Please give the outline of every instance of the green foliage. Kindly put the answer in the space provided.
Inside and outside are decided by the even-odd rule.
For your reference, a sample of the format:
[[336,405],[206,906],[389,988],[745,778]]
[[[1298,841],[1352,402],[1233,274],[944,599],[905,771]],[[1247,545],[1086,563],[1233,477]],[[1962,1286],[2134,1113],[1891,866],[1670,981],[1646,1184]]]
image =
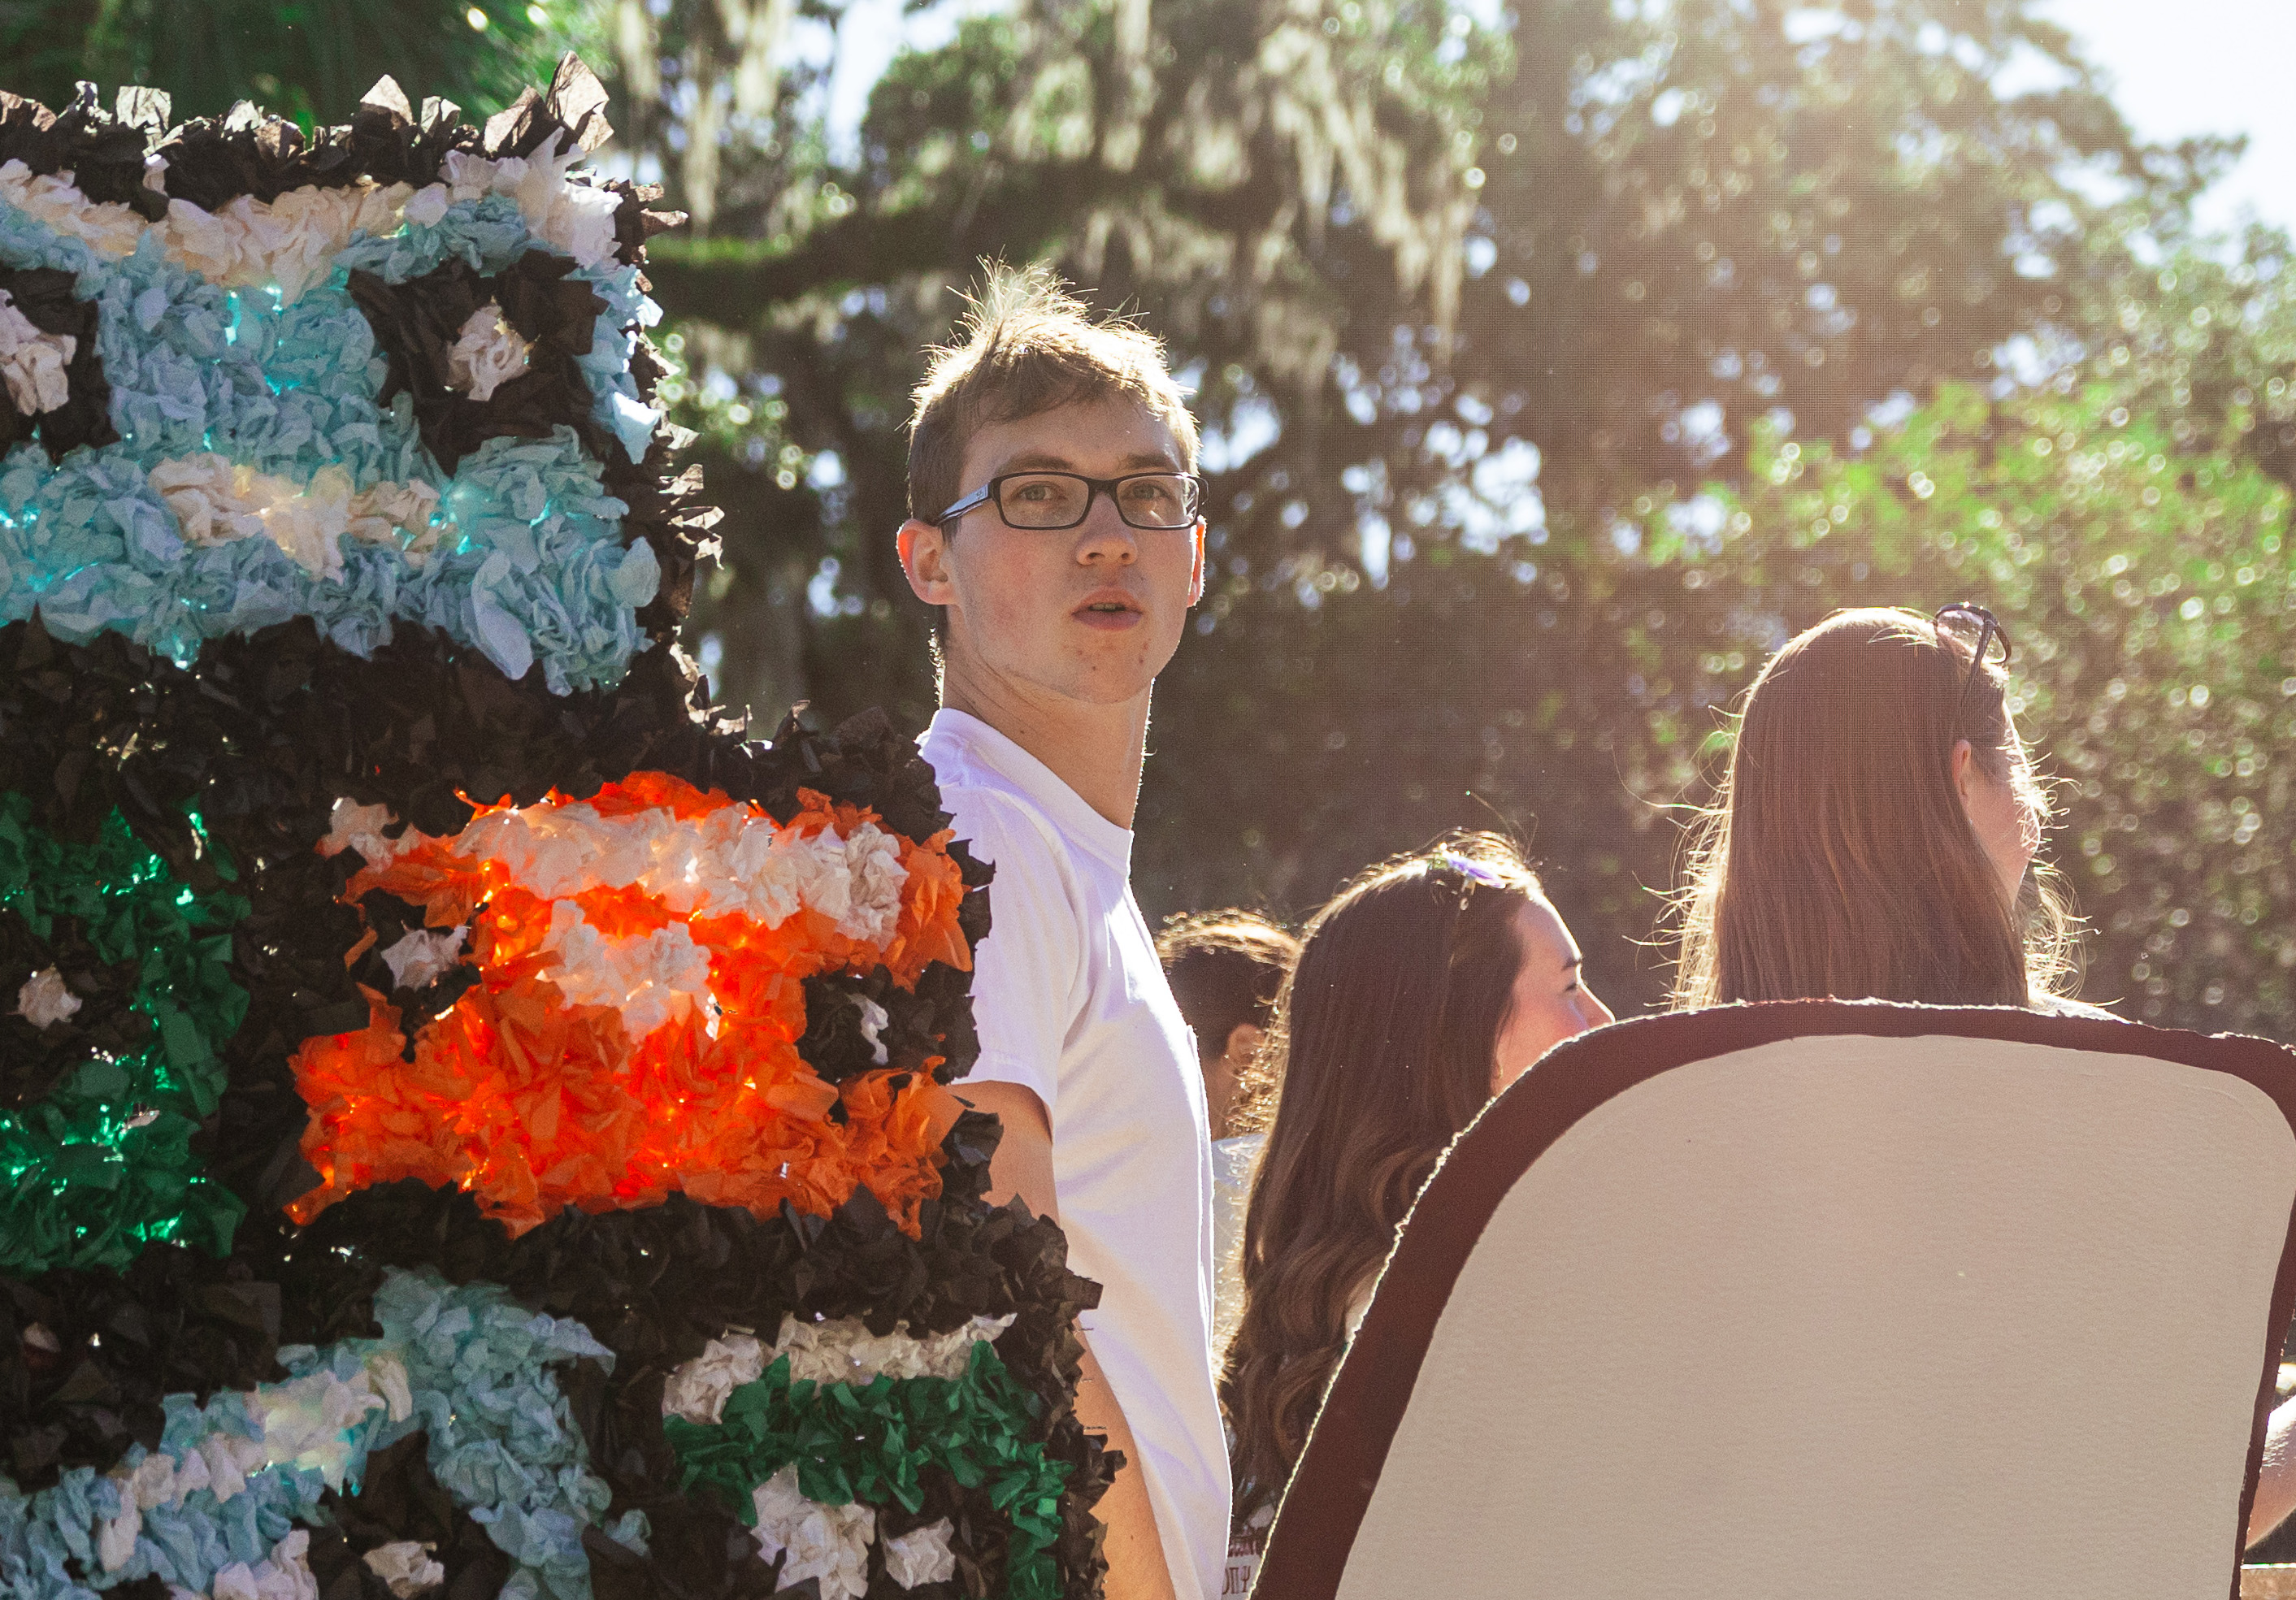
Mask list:
[[2103,387],[1991,402],[1970,386],[1955,386],[1861,452],[1757,433],[1746,483],[1690,501],[1643,500],[1599,549],[1530,548],[1538,562],[1465,554],[1417,561],[1383,593],[1336,591],[1311,610],[1229,570],[1218,630],[1189,642],[1160,687],[1138,872],[1157,908],[1242,897],[1305,909],[1357,866],[1450,826],[1500,819],[1528,833],[1605,996],[1631,1004],[1657,1004],[1666,983],[1663,948],[1648,946],[1680,838],[1681,805],[1704,798],[1728,709],[1775,645],[1839,606],[1980,601],[2004,614],[2015,644],[2013,701],[2062,807],[2045,849],[2063,866],[2089,923],[2087,995],[2147,1021],[2284,1033],[2296,1009],[2296,877],[2285,842],[2296,828],[2296,652],[2287,643],[2296,607],[2286,488],[2236,455],[2177,454],[2169,426]]
[[160,0],[0,0],[0,45],[12,56],[7,87],[54,107],[70,103],[76,79],[106,86],[144,85],[168,92],[176,118],[222,114],[235,100],[249,99],[303,123],[347,121],[367,88],[381,75],[392,75],[416,103],[431,94],[457,102],[482,117],[514,99],[526,85],[546,83],[558,52],[593,42],[580,0],[211,0],[195,6]]
[[[1306,9],[1273,0],[1021,4],[969,20],[943,47],[899,56],[873,92],[855,158],[840,164],[782,97],[772,132],[732,152],[711,240],[659,248],[653,280],[673,317],[716,327],[724,381],[786,399],[789,417],[762,446],[734,440],[717,456],[734,579],[696,618],[694,637],[716,636],[726,692],[765,710],[808,693],[831,715],[879,699],[909,718],[926,709],[922,629],[884,534],[899,518],[906,393],[984,256],[1051,259],[1106,306],[1135,308],[1173,344],[1213,439],[1211,511],[1228,551],[1285,587],[1456,541],[1483,551],[1546,520],[1560,537],[1593,538],[1639,494],[1740,472],[1753,421],[1784,406],[1804,435],[1846,437],[1874,403],[1950,378],[1986,378],[2001,341],[2066,314],[2095,209],[2059,173],[2120,174],[2135,219],[2172,217],[2213,152],[2137,147],[2064,36],[2020,1],[1852,5],[1814,35],[1807,14],[1708,1],[1656,9],[1568,0],[1517,7],[1497,32],[1434,0],[1335,0]],[[786,446],[835,455],[839,485],[794,508],[775,488]],[[679,0],[662,22],[643,71],[672,70],[702,8]],[[2055,65],[2059,89],[2006,99],[1991,86],[2010,58]]]
[[[1016,0],[892,62],[849,152],[832,149],[820,116],[828,67],[792,49],[795,29],[838,19],[837,0],[594,1],[545,20],[611,42],[623,152],[699,218],[687,241],[662,241],[652,275],[684,373],[663,389],[701,445],[729,562],[703,582],[690,636],[730,699],[769,718],[804,697],[828,720],[875,703],[914,725],[932,704],[924,621],[895,563],[909,391],[982,258],[1042,258],[1168,338],[1207,425],[1214,587],[1159,697],[1137,861],[1150,912],[1250,898],[1302,911],[1368,858],[1497,815],[1529,830],[1607,993],[1630,1005],[1663,993],[1663,952],[1645,947],[1719,715],[1772,647],[1836,604],[1985,601],[2011,619],[2029,728],[2065,782],[2055,846],[2094,923],[2092,994],[2195,1025],[2296,1026],[2283,948],[2283,677],[2284,484],[2296,481],[2296,272],[2284,235],[2195,241],[2189,201],[2227,155],[2223,141],[2143,147],[2035,0],[1856,0],[1828,12],[1693,0],[1661,7],[1539,0],[1487,27],[1444,0]],[[367,32],[360,0],[200,16],[137,0],[17,1],[0,34],[59,81],[131,46],[167,86],[274,73],[327,112],[378,71],[484,104],[547,52],[500,0],[480,52],[456,7]],[[1996,90],[2008,63],[2054,71],[2056,87],[2006,97]],[[455,58],[402,69],[371,41]]]
[[[981,255],[1046,258],[1170,339],[1209,427],[1213,590],[1159,695],[1136,864],[1150,913],[1245,899],[1303,912],[1365,860],[1496,816],[1529,832],[1606,993],[1631,1006],[1661,998],[1666,952],[1652,940],[1686,805],[1701,801],[1722,709],[1787,635],[1839,604],[1986,601],[2012,619],[2031,731],[2066,781],[2058,849],[2094,922],[2092,993],[2162,1020],[2287,1030],[2296,1013],[2279,952],[2273,755],[2288,732],[2272,662],[2235,660],[2281,592],[2261,543],[2296,468],[2296,275],[2276,233],[2222,245],[2190,236],[2189,201],[2226,156],[2223,142],[2139,145],[2063,33],[2023,0],[1901,0],[1817,13],[1702,0],[1661,8],[1562,0],[1516,8],[1495,34],[1444,8],[1332,0],[1316,12],[1211,0],[1109,1],[979,16],[940,49],[901,56],[875,91],[854,163],[783,136],[785,199],[748,236],[666,251],[657,286],[754,425],[718,443],[730,562],[696,614],[731,695],[766,710],[808,693],[829,718],[874,702],[919,722],[931,704],[922,632],[885,535],[901,516],[904,398]],[[2055,88],[2005,97],[1993,87],[2012,59],[2055,70]],[[2079,391],[2018,398],[2017,374],[2067,373]],[[2118,182],[2111,206],[2065,174]]]
[[1972,390],[1953,389],[1861,458],[1766,440],[1754,480],[1712,554],[1680,546],[1673,563],[1705,577],[1708,603],[1772,607],[1797,626],[1833,604],[1901,602],[1926,609],[1964,596],[1990,603],[2008,619],[2015,647],[2013,699],[2021,728],[2043,756],[2062,811],[2050,841],[2091,925],[2087,997],[2119,1004],[2126,1014],[2207,1029],[2286,1033],[2296,1010],[2296,874],[2287,843],[2296,827],[2295,554],[2288,550],[2290,493],[2253,464],[2223,454],[2178,454],[2172,422],[2127,408],[2119,391],[2098,386],[1989,406]]

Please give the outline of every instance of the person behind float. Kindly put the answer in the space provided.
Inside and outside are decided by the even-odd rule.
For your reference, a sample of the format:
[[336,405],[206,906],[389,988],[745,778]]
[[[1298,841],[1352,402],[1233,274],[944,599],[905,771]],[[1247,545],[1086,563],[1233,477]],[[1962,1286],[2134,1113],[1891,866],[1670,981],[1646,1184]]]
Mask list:
[[1764,666],[1748,693],[1716,802],[1693,828],[1681,907],[1681,948],[1672,1003],[1678,1008],[1758,1000],[1833,997],[1948,1005],[2013,1005],[2104,1018],[2112,1014],[2070,997],[2079,978],[2072,920],[2049,869],[2034,866],[2050,806],[2007,702],[2008,636],[1988,611],[1959,603],[1930,618],[1894,608],[1841,610],[1787,642]]
[[1178,916],[1168,921],[1158,937],[1158,950],[1177,1001],[1194,1034],[1205,1085],[1212,1147],[1215,1285],[1214,1352],[1225,1350],[1242,1309],[1242,1280],[1239,1253],[1250,1169],[1264,1142],[1276,1084],[1271,1056],[1264,1048],[1278,992],[1300,951],[1297,938],[1255,911],[1230,909]]
[[1004,1121],[991,1186],[1062,1226],[1072,1266],[1104,1286],[1099,1307],[1078,1320],[1086,1350],[1077,1412],[1130,1462],[1101,1504],[1111,1600],[1218,1594],[1228,1523],[1228,1474],[1210,1365],[1210,1158],[1202,1082],[1128,876],[1153,677],[1172,657],[1203,580],[1195,427],[1156,340],[1131,325],[1097,322],[1046,273],[994,271],[955,347],[934,352],[911,425],[909,506],[898,549],[913,591],[938,611],[941,707],[921,741],[960,838],[995,868],[994,923],[978,955],[972,993],[982,1050],[963,1095]]
[[1307,925],[1299,960],[1278,1003],[1273,1046],[1282,1071],[1274,1118],[1250,1193],[1242,1245],[1243,1309],[1224,1362],[1221,1392],[1232,1432],[1238,1521],[1230,1552],[1228,1594],[1247,1587],[1274,1504],[1295,1464],[1327,1383],[1363,1314],[1402,1219],[1442,1152],[1483,1106],[1555,1044],[1613,1019],[1584,981],[1580,951],[1536,874],[1507,840],[1472,833],[1368,869],[1342,889]]
[[[2008,1005],[2110,1021],[2114,1014],[2071,997],[2079,977],[2070,913],[2037,857],[2049,805],[2007,702],[2008,636],[1989,610],[1959,602],[1928,619],[1899,609],[1843,610],[1792,638],[1766,663],[1749,693],[1718,800],[1693,835],[1674,1005],[1682,1008],[1755,999],[1868,998],[1944,1005]],[[2296,1509],[2296,1400],[2274,1411],[2247,1537],[2257,1543]]]

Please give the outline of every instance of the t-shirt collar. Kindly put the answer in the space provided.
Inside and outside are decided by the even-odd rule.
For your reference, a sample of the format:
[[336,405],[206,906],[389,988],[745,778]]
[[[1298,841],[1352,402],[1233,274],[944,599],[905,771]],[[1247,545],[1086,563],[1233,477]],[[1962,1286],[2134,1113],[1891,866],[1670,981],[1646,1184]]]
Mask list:
[[1064,834],[1128,871],[1134,834],[1097,812],[1067,782],[1019,744],[980,718],[952,708],[943,707],[935,713],[927,733],[950,738],[962,745],[972,758],[998,775],[1036,803]]

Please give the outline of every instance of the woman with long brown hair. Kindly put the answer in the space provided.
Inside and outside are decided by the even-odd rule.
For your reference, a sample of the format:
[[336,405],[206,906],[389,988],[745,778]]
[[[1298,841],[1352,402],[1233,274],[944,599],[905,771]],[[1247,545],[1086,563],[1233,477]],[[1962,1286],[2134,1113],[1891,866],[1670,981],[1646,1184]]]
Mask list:
[[1677,1006],[1824,997],[1949,1004],[2013,1005],[2095,1012],[2065,997],[2076,979],[2070,918],[2047,878],[2032,868],[2049,806],[2013,722],[2007,695],[2008,639],[1989,611],[1960,603],[1930,619],[1895,608],[1840,611],[1788,642],[1763,668],[1748,695],[1718,797],[1693,837],[1675,999]]
[[1250,1192],[1242,1244],[1243,1311],[1226,1357],[1221,1394],[1232,1430],[1238,1528],[1247,1527],[1281,1489],[1406,1212],[1444,1149],[1488,1101],[1555,1043],[1612,1019],[1580,978],[1580,953],[1532,871],[1508,841],[1482,833],[1456,837],[1362,874],[1309,921],[1297,963],[1278,1002],[1272,1046],[1282,1061],[1275,1115]]

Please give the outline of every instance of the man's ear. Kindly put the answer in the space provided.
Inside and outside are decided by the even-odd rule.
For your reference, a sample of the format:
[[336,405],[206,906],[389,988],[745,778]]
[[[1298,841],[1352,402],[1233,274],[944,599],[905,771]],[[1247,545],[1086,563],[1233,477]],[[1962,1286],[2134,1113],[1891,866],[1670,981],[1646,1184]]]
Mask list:
[[954,602],[954,587],[945,530],[912,518],[902,524],[896,535],[899,560],[914,594],[923,603],[945,607]]
[[1192,570],[1187,603],[1192,608],[1204,597],[1206,579],[1206,521],[1200,517],[1196,521],[1192,534],[1193,548]]

